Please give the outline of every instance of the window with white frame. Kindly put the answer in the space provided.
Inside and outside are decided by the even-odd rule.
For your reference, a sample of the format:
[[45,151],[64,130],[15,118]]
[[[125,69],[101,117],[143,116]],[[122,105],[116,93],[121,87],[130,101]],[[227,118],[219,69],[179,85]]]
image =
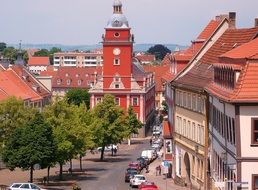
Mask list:
[[186,107],[187,105],[187,93],[185,91],[183,94],[183,106]]
[[120,105],[120,98],[116,97],[115,99],[115,103],[116,105]]
[[58,79],[57,81],[57,85],[60,85],[61,83],[61,79]]
[[115,84],[115,88],[118,89],[120,88],[120,85],[119,84]]
[[112,64],[116,65],[120,65],[120,59],[119,58],[115,58],[114,61],[114,63]]
[[71,80],[69,78],[67,81],[67,85],[70,85],[71,84]]
[[192,137],[195,142],[196,140],[196,127],[194,122],[193,121],[192,126],[193,130]]
[[80,80],[78,80],[78,86],[81,86],[82,81]]
[[183,119],[183,135],[186,136],[186,119]]
[[192,106],[191,99],[191,93],[188,93],[187,104],[187,106],[190,110]]
[[138,97],[133,97],[132,100],[132,105],[134,106],[138,106]]
[[192,98],[192,108],[195,112],[196,110],[196,95],[193,95]]
[[102,98],[101,97],[97,97],[96,100],[96,104],[100,103],[101,101],[102,103]]

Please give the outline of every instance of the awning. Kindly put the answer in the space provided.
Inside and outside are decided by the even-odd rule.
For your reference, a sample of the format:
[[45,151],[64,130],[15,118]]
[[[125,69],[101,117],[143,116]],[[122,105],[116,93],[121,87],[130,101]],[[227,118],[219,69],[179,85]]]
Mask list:
[[166,138],[172,138],[172,132],[171,127],[168,121],[163,121],[163,137]]

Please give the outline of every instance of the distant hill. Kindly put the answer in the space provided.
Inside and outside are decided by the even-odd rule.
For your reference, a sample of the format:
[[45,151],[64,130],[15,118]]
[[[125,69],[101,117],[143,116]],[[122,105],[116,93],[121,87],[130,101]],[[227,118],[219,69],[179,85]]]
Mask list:
[[[25,49],[31,48],[40,49],[46,49],[50,50],[53,47],[57,47],[62,49],[62,51],[70,51],[77,50],[84,51],[91,50],[95,49],[102,48],[102,44],[84,45],[71,45],[53,44],[22,44],[22,48]],[[134,51],[140,52],[144,52],[148,50],[150,47],[156,45],[154,44],[134,44]],[[177,45],[175,44],[162,44],[164,45],[169,49],[172,51],[174,51],[177,46],[180,49],[184,49],[188,46]],[[19,46],[19,44],[8,44],[8,46],[12,46],[16,48],[20,47]]]

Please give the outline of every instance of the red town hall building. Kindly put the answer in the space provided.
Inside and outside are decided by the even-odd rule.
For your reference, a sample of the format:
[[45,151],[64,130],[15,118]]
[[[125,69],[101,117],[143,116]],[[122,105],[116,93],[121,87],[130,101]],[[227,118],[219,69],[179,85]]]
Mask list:
[[91,97],[90,101],[92,109],[98,102],[100,102],[105,94],[112,94],[115,98],[116,103],[126,110],[131,104],[138,118],[145,126],[139,131],[139,136],[144,137],[146,134],[147,130],[154,120],[155,104],[155,89],[154,74],[150,72],[146,73],[141,65],[133,57],[133,51],[134,35],[130,33],[130,28],[127,20],[122,11],[122,4],[119,0],[115,0],[113,6],[114,11],[105,29],[105,33],[102,37],[103,49],[103,71],[101,76],[98,76],[94,86],[89,91]]

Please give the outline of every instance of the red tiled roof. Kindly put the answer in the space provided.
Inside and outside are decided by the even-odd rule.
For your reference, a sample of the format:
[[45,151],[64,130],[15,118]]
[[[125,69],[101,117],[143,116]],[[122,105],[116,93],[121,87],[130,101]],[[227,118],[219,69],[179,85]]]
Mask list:
[[29,99],[33,100],[31,101],[40,99],[40,96],[35,92],[28,86],[26,84],[23,80],[23,79],[18,76],[13,70],[8,70],[4,71],[1,71],[0,74],[0,88],[2,92],[2,98],[5,98],[4,94],[6,94],[6,97],[10,96],[14,96],[23,100],[27,100]]
[[[226,57],[231,58],[231,60],[228,60],[228,63],[219,63],[223,66],[229,66],[234,67],[239,66],[235,69],[240,70],[240,75],[233,90],[222,88],[214,82],[206,88],[209,92],[222,99],[231,102],[258,102],[258,60],[246,60],[242,58],[252,58],[258,54],[258,38],[253,40],[242,45],[237,48],[230,51],[222,55]],[[230,62],[235,60],[233,59],[241,59],[243,63],[237,64],[233,64]]]
[[155,61],[155,55],[151,55],[145,54],[147,55],[136,55],[136,58],[141,62],[151,62]]
[[[71,67],[60,67],[59,69],[55,74],[52,79],[52,87],[55,88],[89,88],[92,81],[93,83],[96,78],[95,79],[95,74],[100,75],[102,71],[102,67],[85,67],[81,68]],[[70,85],[68,81],[68,79],[70,81]]]
[[[17,65],[13,65],[10,69],[21,79],[23,79],[22,81],[26,84],[28,88],[29,88],[34,92],[36,91],[33,89],[37,87],[37,93],[38,97],[34,99],[41,99],[46,97],[50,97],[51,95],[50,91],[35,78],[24,66]],[[32,100],[34,100],[33,98]]]
[[222,35],[213,45],[205,54],[201,59],[200,62],[203,63],[218,63],[219,61],[219,56],[231,50],[235,47],[236,47],[253,39],[258,33],[258,27],[254,27],[256,28],[240,29],[229,29],[225,31]]
[[221,22],[221,20],[211,20],[207,26],[205,28],[199,35],[197,38],[198,39],[203,39],[207,40],[212,34],[219,25]]
[[246,29],[228,29],[213,45],[204,55],[201,59],[198,64],[194,66],[191,70],[182,77],[173,82],[173,84],[178,85],[185,86],[189,88],[193,88],[197,90],[201,90],[212,82],[213,74],[213,68],[211,64],[214,63],[218,63],[219,61],[218,57],[224,53],[232,49],[235,43],[236,44],[240,45],[247,42],[248,42],[254,38],[257,34],[258,30],[258,27],[254,28]]
[[163,137],[166,138],[171,138],[172,136],[171,127],[169,126],[169,122],[167,121],[163,121]]
[[230,50],[232,51],[227,52],[220,56],[221,57],[225,57],[233,59],[238,59],[247,58],[251,59],[256,57],[257,55],[258,57],[258,38],[257,38],[253,40],[240,46],[236,47],[237,48]]
[[170,65],[156,65],[158,66],[150,65],[145,65],[143,66],[146,73],[147,72],[154,72],[155,74],[155,84],[156,82],[155,90],[156,92],[160,92],[164,91],[162,87],[163,83],[162,85],[162,81],[161,79],[166,72],[170,69]]
[[53,66],[51,65],[49,66],[48,66],[46,71],[42,71],[40,72],[40,76],[51,76],[55,75],[56,71],[55,71]]
[[50,64],[49,61],[49,57],[29,57],[28,64],[30,66],[48,66]]

